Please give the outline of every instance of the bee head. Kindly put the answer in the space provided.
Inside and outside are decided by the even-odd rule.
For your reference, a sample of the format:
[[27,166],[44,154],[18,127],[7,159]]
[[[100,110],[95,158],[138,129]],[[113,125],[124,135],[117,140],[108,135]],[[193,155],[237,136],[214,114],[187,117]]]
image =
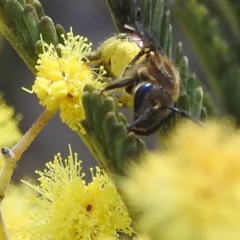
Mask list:
[[170,96],[160,85],[147,82],[140,85],[136,87],[135,91],[134,100],[134,123],[129,126],[129,130],[135,130],[132,128],[147,130],[158,128],[166,121],[170,118],[173,113],[171,110],[164,108],[167,107],[174,107],[175,103]]

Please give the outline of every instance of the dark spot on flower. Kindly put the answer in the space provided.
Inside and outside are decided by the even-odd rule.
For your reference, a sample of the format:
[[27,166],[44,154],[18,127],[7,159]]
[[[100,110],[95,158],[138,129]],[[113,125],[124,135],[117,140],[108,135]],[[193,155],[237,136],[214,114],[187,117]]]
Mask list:
[[69,93],[67,95],[68,98],[73,98],[73,95]]
[[92,205],[90,204],[88,205],[87,205],[86,209],[87,211],[91,211],[92,207]]

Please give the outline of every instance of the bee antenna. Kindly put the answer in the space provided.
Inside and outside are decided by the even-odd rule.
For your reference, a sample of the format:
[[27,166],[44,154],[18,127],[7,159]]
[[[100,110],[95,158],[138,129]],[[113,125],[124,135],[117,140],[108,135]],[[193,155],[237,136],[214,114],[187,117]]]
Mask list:
[[178,108],[170,107],[161,107],[161,109],[167,109],[172,110],[172,111],[177,113],[182,116],[191,120],[194,122],[195,122],[200,125],[204,126],[206,125],[197,119],[192,117],[190,114],[183,110],[179,110]]

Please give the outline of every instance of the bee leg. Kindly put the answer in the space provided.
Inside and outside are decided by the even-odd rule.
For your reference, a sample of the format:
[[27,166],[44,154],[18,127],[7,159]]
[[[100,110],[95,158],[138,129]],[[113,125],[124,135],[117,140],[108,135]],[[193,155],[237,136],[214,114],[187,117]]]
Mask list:
[[148,118],[148,113],[152,113],[150,112],[154,109],[150,109],[150,110],[145,112],[145,114],[140,117],[133,122],[133,123],[128,126],[127,127],[128,132],[133,132],[138,135],[143,136],[148,136],[156,132],[163,124],[165,122],[169,119],[170,119],[174,112],[170,113],[167,117],[165,117],[163,121],[159,121],[159,123],[155,126],[151,128],[146,129],[142,128],[136,128],[136,124],[137,125],[143,121]]
[[131,124],[127,126],[127,130],[130,131],[132,131],[132,127],[133,128],[138,124],[142,122],[142,121],[146,119],[147,114],[145,114],[141,116],[132,123]]
[[134,128],[133,124],[132,124],[128,126],[127,127],[128,132],[133,132],[138,135],[141,136],[148,136],[154,133],[159,129],[162,124],[161,122],[160,124],[159,124],[156,126],[152,128],[148,129],[140,129]]
[[172,111],[177,113],[182,116],[191,120],[196,123],[200,125],[204,126],[206,125],[197,119],[193,117],[185,111],[184,110],[180,110],[176,108],[172,107],[160,107],[163,109],[167,109],[172,110]]
[[158,128],[148,129],[147,130],[141,129],[143,130],[139,129],[133,129],[129,130],[129,132],[133,132],[137,135],[142,136],[148,136],[156,132],[156,131],[159,127]]
[[101,92],[102,93],[106,91],[113,90],[113,89],[125,87],[131,84],[134,80],[135,79],[131,78],[129,79],[125,79],[117,82],[113,84],[111,84],[105,87]]
[[156,127],[155,129],[155,127],[151,129],[138,129],[134,128],[130,129],[127,127],[128,132],[133,132],[137,135],[142,136],[148,136],[156,132],[156,130],[160,127]]
[[[163,122],[161,122],[152,128],[146,129],[136,128],[136,126],[147,118],[148,112],[146,112],[146,113],[137,119],[131,124],[128,126],[127,127],[128,132],[133,132],[138,135],[142,136],[146,136],[150,135],[154,133],[162,126]],[[168,109],[172,111],[172,113],[177,113],[182,116],[189,119],[194,122],[202,126],[205,126],[205,124],[195,118],[194,118],[185,111],[172,107],[162,107],[159,109]],[[172,114],[168,116],[168,120],[172,115]],[[167,120],[166,118],[165,121]]]
[[123,75],[124,77],[124,75],[131,67],[135,65],[138,60],[143,56],[147,54],[152,51],[154,51],[155,53],[156,49],[154,46],[155,45],[150,44],[148,45],[138,52],[138,54],[133,58],[125,69]]
[[124,75],[131,67],[135,65],[138,60],[143,56],[146,55],[146,56],[150,56],[150,53],[153,52],[157,55],[159,55],[156,48],[153,44],[149,44],[147,45],[133,58],[125,69],[123,75],[124,77]]
[[143,136],[148,136],[156,132],[156,131],[162,124],[162,122],[159,123],[159,124],[152,128],[148,129],[140,128],[136,128],[137,125],[143,121],[144,121],[148,118],[148,114],[152,112],[149,110],[150,111],[146,111],[145,114],[144,114],[134,121],[134,122],[127,126],[128,133],[129,132],[133,132],[138,135]]

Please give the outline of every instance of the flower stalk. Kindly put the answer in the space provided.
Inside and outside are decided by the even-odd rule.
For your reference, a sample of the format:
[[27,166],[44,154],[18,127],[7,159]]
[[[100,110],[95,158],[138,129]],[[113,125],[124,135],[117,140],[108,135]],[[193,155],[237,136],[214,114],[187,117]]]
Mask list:
[[2,213],[0,210],[0,239],[3,240],[8,240],[9,238],[8,234],[7,233],[6,229],[2,215]]
[[47,123],[53,116],[55,113],[55,111],[49,111],[47,110],[43,112],[37,120],[32,126],[26,133],[18,142],[12,149],[12,151],[14,154],[14,158],[16,162],[20,159],[21,156],[29,146],[39,133],[44,127]]
[[22,155],[39,133],[51,118],[54,115],[55,111],[44,111],[43,113],[32,126],[22,137],[12,149],[4,148],[3,147],[1,151],[3,156],[4,161],[4,165],[1,171],[0,176],[0,201],[2,201],[3,200],[5,191],[11,179],[11,177],[16,166],[17,161],[18,162]]
[[[2,148],[1,151],[2,154],[4,159],[4,164],[1,170],[0,177],[0,200],[1,202],[4,198],[6,188],[8,185],[10,181],[13,171],[15,167],[16,163],[14,160],[14,155],[12,151],[6,148]],[[2,240],[9,239],[8,237],[7,232],[2,215],[2,211],[0,209],[0,239]]]

